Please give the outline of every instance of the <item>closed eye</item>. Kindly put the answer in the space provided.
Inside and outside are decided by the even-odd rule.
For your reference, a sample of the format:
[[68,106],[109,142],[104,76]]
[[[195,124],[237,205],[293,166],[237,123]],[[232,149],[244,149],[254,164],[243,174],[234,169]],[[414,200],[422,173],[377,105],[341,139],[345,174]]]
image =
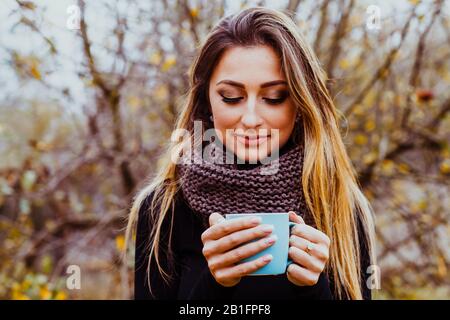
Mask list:
[[286,99],[287,97],[285,96],[280,98],[275,99],[267,98],[263,98],[268,104],[275,105],[283,103]]
[[[283,95],[282,97],[278,98],[263,98],[264,101],[271,105],[275,105],[280,104],[284,102],[288,96],[289,95]],[[244,97],[234,97],[232,98],[221,95],[223,103],[224,102],[230,104],[236,104],[240,102],[243,98]]]
[[222,95],[221,94],[222,98],[222,101],[226,102],[224,103],[232,104],[236,104],[242,100],[244,98],[242,97],[238,97],[232,98],[226,97]]

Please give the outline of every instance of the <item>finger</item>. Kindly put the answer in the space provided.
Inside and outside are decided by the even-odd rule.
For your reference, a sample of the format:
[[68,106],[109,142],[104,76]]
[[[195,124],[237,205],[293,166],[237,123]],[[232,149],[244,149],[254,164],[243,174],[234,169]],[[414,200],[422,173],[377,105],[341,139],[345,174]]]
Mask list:
[[233,265],[234,263],[238,263],[242,260],[246,258],[250,257],[264,250],[271,246],[275,243],[277,239],[276,235],[271,235],[273,236],[266,237],[257,241],[254,241],[239,247],[217,257],[213,257],[213,258],[209,260],[208,265],[211,270],[219,269]]
[[322,272],[322,271],[324,267],[324,263],[316,258],[316,257],[310,255],[304,251],[296,247],[292,246],[289,249],[288,254],[291,259],[297,264],[313,272],[318,272],[318,273]]
[[292,234],[289,239],[289,246],[294,246],[306,252],[309,241],[303,238]]
[[[294,246],[298,248],[315,257],[321,261],[327,261],[329,257],[329,249],[324,246],[319,244],[315,244],[301,237],[299,237],[295,235],[291,235],[289,239],[289,244],[290,246]],[[311,243],[309,253],[307,248],[309,243],[310,245]]]
[[266,265],[273,259],[272,255],[268,254],[251,261],[239,264],[235,266],[223,269],[216,272],[216,278],[222,279],[235,278],[239,278],[250,274],[258,270]]
[[225,221],[225,219],[220,213],[216,212],[215,212],[211,214],[210,214],[209,218],[209,222],[210,226],[214,225],[221,222]]
[[287,276],[288,280],[295,284],[299,286],[311,286],[316,284],[319,278],[320,274],[312,272],[303,267],[293,263],[293,264],[289,265],[287,269]]
[[[253,227],[261,223],[261,217],[242,217],[244,218],[239,218],[228,220],[218,223],[214,224],[201,234],[201,238],[204,244],[206,240],[216,240],[236,231]],[[213,218],[213,222],[217,222],[214,217]]]
[[314,243],[322,243],[328,246],[330,245],[330,240],[327,235],[326,235],[322,232],[308,225],[304,224],[300,224],[293,227],[291,233],[295,235],[306,239]]
[[296,223],[305,224],[304,220],[303,219],[300,215],[298,215],[293,211],[289,211],[289,221],[296,222]]
[[215,253],[221,253],[226,252],[240,245],[255,239],[264,237],[270,234],[273,230],[273,225],[264,224],[254,227],[234,232],[216,241],[211,242],[210,249],[212,251]]

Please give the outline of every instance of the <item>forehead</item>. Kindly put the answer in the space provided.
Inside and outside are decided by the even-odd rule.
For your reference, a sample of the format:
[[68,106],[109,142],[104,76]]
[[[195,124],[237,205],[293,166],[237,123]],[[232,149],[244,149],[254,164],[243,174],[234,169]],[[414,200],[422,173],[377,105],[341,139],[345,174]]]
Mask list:
[[251,83],[256,84],[276,80],[285,80],[281,65],[280,59],[273,48],[269,46],[262,46],[248,47],[238,46],[227,49],[221,57],[213,72],[211,79],[216,82],[225,79],[233,80],[244,83]]

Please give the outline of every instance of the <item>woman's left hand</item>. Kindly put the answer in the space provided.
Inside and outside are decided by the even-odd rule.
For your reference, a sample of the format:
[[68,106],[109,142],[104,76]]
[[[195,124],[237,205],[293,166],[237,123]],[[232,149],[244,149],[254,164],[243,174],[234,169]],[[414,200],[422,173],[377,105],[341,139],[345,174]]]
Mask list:
[[306,224],[300,216],[291,211],[289,214],[289,220],[298,224],[293,227],[289,242],[289,258],[294,262],[287,267],[287,279],[298,286],[311,286],[316,284],[321,273],[324,269],[329,257],[330,238],[322,232]]

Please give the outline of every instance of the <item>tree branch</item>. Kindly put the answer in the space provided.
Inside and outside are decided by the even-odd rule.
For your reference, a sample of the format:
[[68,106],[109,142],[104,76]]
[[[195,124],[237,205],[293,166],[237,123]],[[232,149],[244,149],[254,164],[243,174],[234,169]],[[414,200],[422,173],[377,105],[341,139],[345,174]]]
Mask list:
[[348,107],[344,108],[344,114],[347,118],[356,106],[358,104],[363,100],[370,90],[375,84],[384,74],[384,73],[388,71],[397,53],[401,47],[407,34],[412,20],[415,15],[415,11],[417,4],[412,11],[401,32],[401,39],[398,45],[390,51],[386,58],[384,62],[377,70],[370,80],[363,88],[355,99],[350,103]]

